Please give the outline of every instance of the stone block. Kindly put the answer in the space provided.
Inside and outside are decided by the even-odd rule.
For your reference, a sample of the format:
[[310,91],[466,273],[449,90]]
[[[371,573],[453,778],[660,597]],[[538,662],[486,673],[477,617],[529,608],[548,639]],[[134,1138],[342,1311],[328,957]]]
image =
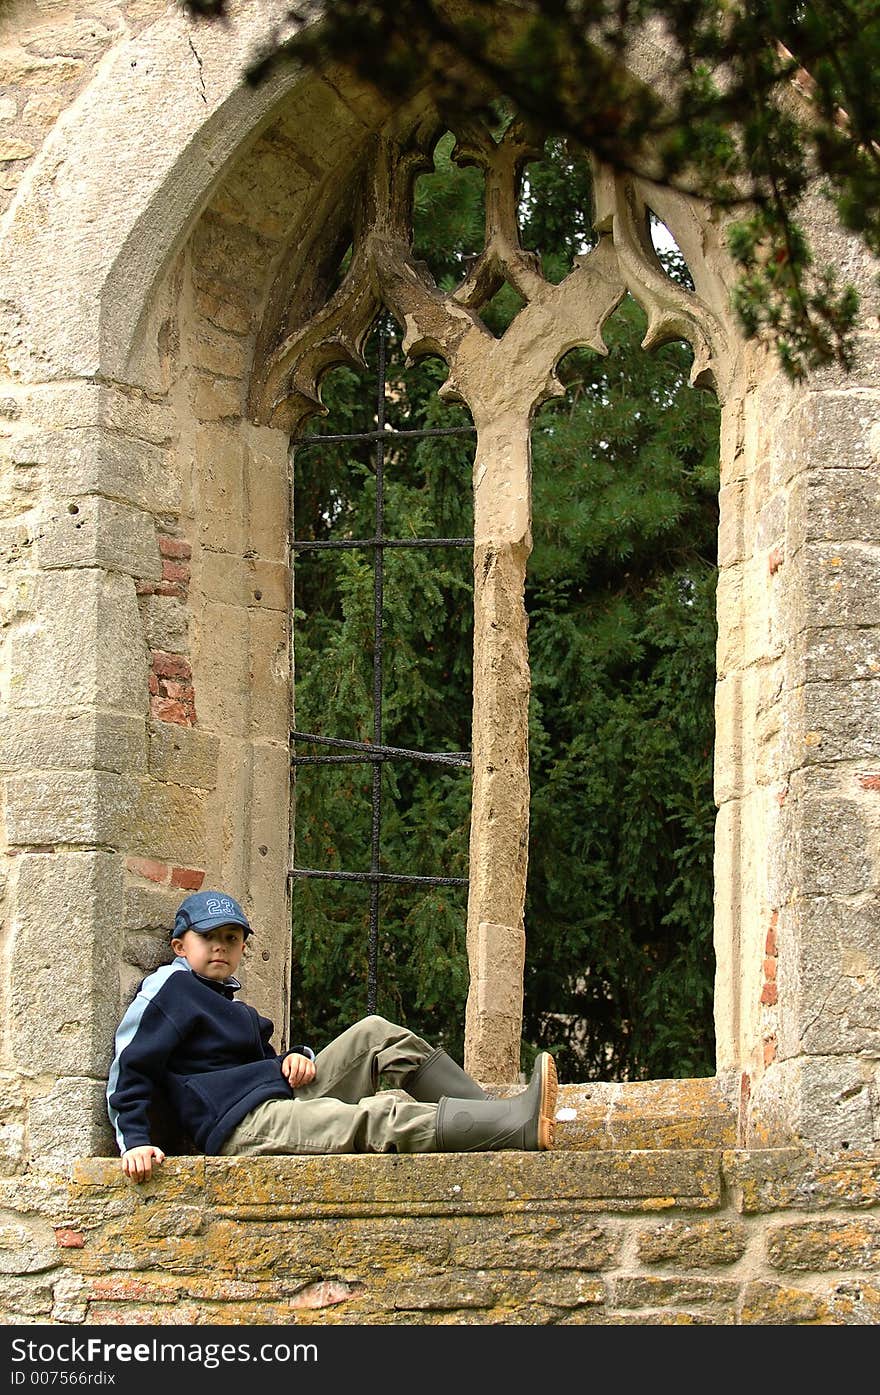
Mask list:
[[249,658],[250,637],[247,612],[241,608],[208,603],[198,618],[198,644],[193,659],[200,724],[206,729],[222,734],[242,737],[248,732],[252,694]]
[[140,773],[146,769],[146,740],[144,719],[129,714],[89,710],[82,712],[45,712],[25,709],[0,718],[0,766],[6,769],[92,769],[122,773]]
[[58,1251],[53,1230],[43,1222],[33,1219],[27,1219],[19,1222],[0,1224],[0,1274],[7,1275],[35,1274],[53,1269],[58,1263]]
[[247,292],[258,294],[262,293],[266,266],[274,254],[274,243],[240,224],[225,221],[208,211],[197,225],[192,238],[192,260],[200,276],[230,282]]
[[779,1050],[784,1057],[807,1053],[814,1056],[880,1055],[880,902],[875,897],[860,904],[822,897],[784,907],[780,916],[780,941],[789,947],[780,964],[780,996],[786,1007]]
[[803,1148],[777,1148],[770,1151],[756,1149],[725,1152],[722,1164],[725,1179],[737,1208],[745,1215],[769,1214],[791,1208],[800,1213],[820,1210],[863,1210],[876,1206],[880,1200],[880,1159],[851,1157],[843,1154],[823,1158]]
[[10,640],[9,707],[45,710],[49,704],[58,712],[92,705],[145,714],[147,697],[147,660],[133,582],[129,577],[97,570],[78,570],[43,574],[36,592],[36,612],[33,623],[17,628]]
[[773,1268],[788,1271],[869,1270],[880,1268],[880,1218],[863,1216],[838,1219],[813,1219],[803,1222],[797,1221],[773,1227],[767,1238],[767,1260]]
[[786,539],[786,554],[790,559],[806,543],[849,541],[860,543],[880,543],[880,473],[876,464],[872,462],[862,470],[829,469],[803,472],[793,481],[789,494],[789,509]]
[[125,888],[122,924],[126,934],[126,944],[129,936],[142,933],[163,935],[167,946],[168,932],[173,924],[177,906],[182,898],[179,889],[168,886],[160,887],[133,884],[129,881]]
[[797,690],[793,703],[796,715],[797,732],[793,733],[791,769],[807,764],[826,764],[833,761],[852,761],[874,763],[880,761],[880,681],[862,681],[812,682]]
[[880,627],[859,629],[832,626],[804,629],[795,636],[790,648],[792,686],[815,682],[850,681],[880,677]]
[[860,1061],[840,1056],[825,1056],[775,1062],[753,1090],[751,1101],[751,1121],[754,1144],[775,1144],[800,1141],[811,1147],[821,1156],[850,1153],[855,1157],[875,1149],[875,1134],[870,1082]]
[[205,789],[215,789],[217,781],[219,739],[212,733],[171,724],[153,722],[149,734],[149,772],[156,780]]
[[287,565],[291,508],[291,489],[289,457],[290,445],[288,433],[270,428],[262,428],[246,423],[243,429],[245,478],[249,507],[248,532],[248,548],[258,557]]
[[291,603],[291,571],[285,564],[209,551],[206,547],[200,557],[199,582],[202,593],[206,600],[227,605],[288,613]]
[[256,142],[245,159],[238,162],[212,201],[210,210],[227,223],[241,224],[271,239],[281,239],[299,218],[302,207],[302,198],[310,183],[310,176],[290,159],[289,150],[270,133]]
[[807,395],[791,412],[775,431],[771,483],[773,487],[784,485],[801,473],[819,470],[863,470],[872,464],[871,431],[880,419],[880,395],[875,391],[827,392]]
[[125,846],[132,820],[137,815],[139,783],[136,779],[106,771],[74,771],[31,772],[10,776],[6,782],[7,834],[10,846],[20,846],[66,844]]
[[710,1220],[684,1221],[672,1220],[638,1232],[637,1243],[639,1260],[644,1265],[666,1262],[677,1268],[703,1269],[735,1263],[746,1253],[748,1238],[745,1226],[738,1222],[714,1218]]
[[648,1308],[685,1310],[691,1307],[717,1309],[717,1318],[732,1321],[739,1292],[739,1284],[733,1280],[676,1275],[671,1277],[649,1276],[614,1279],[612,1300],[615,1308],[634,1309]]
[[148,779],[140,783],[132,815],[128,848],[132,853],[145,857],[156,858],[184,866],[204,866],[206,854],[205,831],[205,806],[208,796],[202,791]]
[[108,1068],[117,1020],[116,995],[106,989],[115,983],[121,947],[122,885],[122,859],[105,852],[34,854],[21,857],[18,872],[14,927],[14,950],[10,971],[11,1039],[14,1059],[27,1070],[55,1074],[60,1067],[69,1075],[98,1076]]
[[248,612],[248,682],[247,693],[248,731],[253,740],[287,741],[291,723],[291,665],[288,615],[286,611],[265,611],[253,609]]
[[[248,507],[244,486],[245,478],[244,447],[240,432],[226,424],[215,422],[201,425],[197,428],[195,458],[195,487],[197,499],[198,543],[209,552],[218,552],[241,556],[248,547],[247,530]],[[207,401],[195,411],[208,411]]]
[[153,516],[142,510],[95,495],[82,495],[76,503],[50,505],[41,523],[37,551],[38,564],[45,569],[98,568],[139,578],[159,580],[163,575]]
[[880,868],[874,864],[872,827],[867,819],[867,808],[856,799],[843,799],[824,794],[813,785],[801,793],[803,780],[792,780],[792,790],[802,795],[791,815],[796,818],[795,879],[803,896],[856,896],[874,889],[880,881]]
[[740,1314],[740,1324],[745,1325],[791,1325],[806,1324],[813,1325],[827,1319],[827,1306],[821,1299],[808,1290],[761,1280],[752,1280],[745,1285]]
[[18,467],[37,466],[49,497],[76,501],[82,496],[102,494],[111,500],[154,514],[177,514],[181,503],[181,487],[174,459],[167,449],[153,441],[121,436],[91,425],[63,430],[21,431],[11,441],[11,459]]
[[175,438],[178,428],[177,410],[166,400],[160,401],[114,386],[84,379],[74,379],[64,382],[39,383],[15,387],[10,390],[10,400],[18,410],[20,417],[50,432],[98,428],[110,437],[155,445],[166,446]]
[[55,1081],[49,1093],[33,1100],[30,1112],[30,1137],[31,1167],[36,1170],[69,1169],[72,1159],[83,1156],[100,1155],[116,1157],[115,1169],[119,1169],[118,1152],[106,1112],[106,1074],[112,1054],[112,1034],[102,1069],[102,1079],[62,1076]]
[[[242,417],[244,408],[244,390],[241,380],[234,378],[218,378],[204,374],[193,374],[191,393],[191,406],[194,417],[201,423],[220,423]],[[227,506],[240,512],[241,502],[240,498],[227,500]],[[218,482],[215,474],[212,483],[216,486]],[[218,522],[215,518],[213,527]],[[207,517],[204,511],[202,517]]]
[[140,604],[146,643],[149,649],[173,653],[185,653],[188,649],[188,631],[189,617],[187,605],[172,596],[149,595],[142,598]]

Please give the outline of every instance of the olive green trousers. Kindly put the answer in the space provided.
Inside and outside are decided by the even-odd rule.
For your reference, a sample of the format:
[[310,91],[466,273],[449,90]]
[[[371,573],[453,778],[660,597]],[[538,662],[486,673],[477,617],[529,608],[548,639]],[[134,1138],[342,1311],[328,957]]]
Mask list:
[[244,1118],[220,1149],[223,1155],[322,1154],[436,1151],[436,1104],[403,1100],[386,1090],[376,1093],[380,1077],[393,1089],[406,1089],[405,1082],[434,1049],[415,1034],[374,1014],[355,1023],[316,1055],[314,1081],[296,1089],[294,1098],[265,1101]]

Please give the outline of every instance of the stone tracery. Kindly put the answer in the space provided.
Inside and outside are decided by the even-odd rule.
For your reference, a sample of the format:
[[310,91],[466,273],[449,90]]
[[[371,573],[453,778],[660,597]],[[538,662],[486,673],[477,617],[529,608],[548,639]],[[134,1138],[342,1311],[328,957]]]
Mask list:
[[[527,863],[529,801],[527,737],[529,674],[524,587],[531,542],[530,422],[540,403],[564,392],[555,369],[568,350],[585,346],[605,355],[602,327],[629,291],[648,311],[647,349],[675,337],[689,339],[695,350],[692,383],[721,388],[729,379],[728,331],[714,309],[667,278],[649,242],[647,201],[640,184],[595,165],[598,245],[575,258],[571,272],[557,285],[544,278],[538,256],[521,247],[517,211],[523,167],[544,148],[541,136],[514,118],[497,139],[485,124],[472,119],[456,132],[455,162],[478,166],[485,176],[485,244],[456,289],[443,291],[410,251],[413,178],[430,164],[424,131],[401,143],[386,133],[377,137],[362,176],[349,270],[324,306],[307,314],[301,279],[282,318],[290,328],[257,350],[250,404],[258,420],[293,431],[309,413],[321,410],[319,381],[336,362],[360,363],[363,342],[380,308],[389,308],[404,330],[403,349],[412,358],[433,354],[442,357],[450,370],[439,395],[467,404],[478,432],[474,468],[474,618],[473,771],[468,939],[471,984],[467,1013],[468,1066],[484,1080],[513,1079],[519,1064],[525,936],[523,920]],[[499,340],[484,324],[479,313],[506,281],[525,303]],[[285,298],[276,288],[275,306]]]

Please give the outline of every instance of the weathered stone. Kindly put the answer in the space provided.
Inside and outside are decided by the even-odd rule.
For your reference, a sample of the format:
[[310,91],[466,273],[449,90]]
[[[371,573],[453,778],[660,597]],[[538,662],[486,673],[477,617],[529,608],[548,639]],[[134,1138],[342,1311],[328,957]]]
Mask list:
[[796,692],[793,716],[797,722],[797,732],[790,735],[788,769],[796,769],[805,764],[822,764],[839,760],[880,761],[880,681],[858,681],[816,682],[807,684]]
[[120,773],[146,770],[146,747],[145,724],[141,717],[120,713],[94,711],[59,713],[27,710],[13,713],[0,719],[0,765],[8,769],[93,769]]
[[757,1150],[726,1153],[724,1159],[724,1177],[736,1196],[737,1207],[744,1215],[770,1213],[791,1208],[802,1210],[866,1208],[880,1204],[880,1160],[855,1160],[841,1157],[827,1161],[813,1157],[809,1152],[796,1149],[781,1149],[770,1152]]
[[38,616],[34,624],[16,629],[10,639],[10,707],[44,710],[52,702],[58,712],[88,705],[145,713],[147,675],[146,656],[132,578],[96,570],[77,570],[69,572],[48,573],[41,577],[36,596]]
[[149,648],[174,653],[186,653],[188,646],[188,611],[186,605],[174,596],[149,595],[142,598],[141,605],[146,643]]
[[[77,501],[81,496],[106,495],[107,499],[155,514],[176,512],[180,506],[180,483],[169,452],[151,439],[128,438],[94,426],[77,426],[63,431],[21,432],[12,439],[10,456],[16,466],[38,466],[49,496],[55,499]],[[164,432],[149,428],[151,436]],[[140,418],[130,424],[140,427]]]
[[788,1061],[777,1061],[752,1092],[752,1114],[753,1142],[774,1144],[783,1133],[782,1119],[787,1120],[784,1127],[785,1141],[808,1139],[822,1156],[842,1153],[867,1154],[875,1147],[871,1077],[858,1059],[831,1057],[801,1057]]
[[6,1215],[0,1223],[0,1274],[17,1275],[42,1272],[55,1268],[59,1262],[59,1253],[53,1231],[43,1223],[29,1219],[26,1223],[12,1221]]
[[822,681],[869,679],[880,677],[880,632],[874,629],[849,629],[842,627],[827,627],[803,630],[796,637],[791,651],[793,685]]
[[[116,1020],[116,1003],[108,988],[114,981],[119,950],[122,903],[122,871],[120,858],[104,852],[31,854],[20,859],[17,883],[14,957],[11,970],[12,1039],[16,1060],[31,1070],[52,1073],[62,1055],[66,1074],[99,1076],[108,1066]],[[65,972],[72,943],[77,945],[78,974]]]
[[127,843],[131,853],[170,861],[178,865],[205,866],[205,806],[208,795],[201,790],[148,779],[140,782],[132,807]]
[[814,1324],[823,1320],[823,1314],[827,1312],[825,1304],[811,1292],[765,1281],[751,1281],[745,1286],[740,1317],[741,1325],[783,1325]]
[[211,552],[205,549],[200,559],[199,580],[202,592],[206,599],[228,605],[280,611],[287,615],[291,602],[291,582],[290,569],[283,563],[268,562]]
[[767,1259],[774,1268],[790,1271],[859,1270],[874,1270],[880,1263],[880,1220],[868,1217],[848,1217],[842,1220],[818,1220],[777,1226],[770,1232],[767,1243]]
[[11,845],[102,845],[125,846],[133,820],[138,830],[143,826],[138,799],[139,781],[108,771],[84,770],[79,772],[62,771],[27,773],[8,777],[6,785],[8,839]]
[[877,1325],[880,1321],[880,1285],[860,1280],[851,1280],[841,1283],[835,1283],[828,1293],[826,1302],[833,1321],[843,1325]]
[[744,1255],[747,1245],[747,1233],[744,1226],[735,1222],[714,1219],[689,1222],[675,1221],[667,1222],[650,1230],[642,1230],[638,1236],[638,1255],[644,1265],[666,1260],[677,1267],[708,1268],[718,1265],[734,1263]]
[[83,495],[75,503],[52,507],[41,523],[37,552],[39,563],[43,568],[99,568],[140,578],[161,579],[162,564],[158,549],[153,518],[141,510],[100,497]]
[[[31,1167],[49,1170],[67,1168],[72,1158],[83,1155],[116,1153],[115,1143],[106,1112],[106,1075],[112,1050],[112,1036],[105,1046],[99,1079],[65,1076],[56,1079],[50,1092],[33,1100],[30,1111],[29,1139],[32,1156]],[[67,1262],[74,1251],[59,1251]]]
[[805,542],[797,557],[799,587],[796,597],[796,613],[791,622],[792,636],[800,629],[814,629],[829,626],[857,627],[875,625],[877,620],[877,597],[880,592],[880,549],[851,541],[835,544]]
[[166,723],[152,723],[149,736],[149,771],[157,780],[206,789],[214,789],[217,783],[218,753],[218,738],[210,733]]
[[859,471],[826,469],[820,472],[800,474],[790,489],[786,554],[792,558],[805,543],[820,543],[837,541],[880,542],[880,479],[876,462]]
[[880,397],[873,391],[828,392],[806,395],[776,430],[772,484],[786,484],[797,475],[818,469],[843,470],[867,469],[871,464],[870,430],[880,418]]
[[53,1310],[53,1289],[51,1280],[47,1278],[34,1282],[17,1277],[11,1278],[3,1276],[0,1280],[0,1308],[5,1320],[14,1319],[18,1320],[27,1317],[40,1319],[45,1322]]
[[707,1307],[715,1309],[720,1321],[731,1321],[739,1292],[739,1284],[733,1280],[682,1277],[636,1277],[614,1279],[612,1300],[615,1308],[663,1308],[680,1309]]
[[867,812],[857,800],[825,797],[813,787],[800,801],[798,813],[800,828],[799,889],[803,895],[822,897],[830,895],[854,896],[863,893],[876,885],[880,868],[875,868],[871,851],[871,830],[867,818]]
[[880,908],[874,897],[858,905],[823,897],[797,903],[783,912],[782,932],[793,944],[796,966],[790,989],[786,970],[783,992],[790,1009],[785,1018],[780,1046],[783,1055],[792,1055],[804,1051],[816,1055],[880,1052]]

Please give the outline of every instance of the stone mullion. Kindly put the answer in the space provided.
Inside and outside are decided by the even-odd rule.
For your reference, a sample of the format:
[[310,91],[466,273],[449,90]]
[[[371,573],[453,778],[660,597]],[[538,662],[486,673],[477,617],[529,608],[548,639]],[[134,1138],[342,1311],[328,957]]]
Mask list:
[[467,928],[470,986],[466,1017],[466,1065],[479,1080],[502,1082],[514,1080],[519,1070],[525,937],[523,920],[528,856],[529,796],[528,749],[528,714],[530,683],[524,592],[527,560],[531,549],[529,501],[530,444],[528,415],[520,412],[517,420],[500,413],[479,428],[475,465],[474,638],[470,873]]

